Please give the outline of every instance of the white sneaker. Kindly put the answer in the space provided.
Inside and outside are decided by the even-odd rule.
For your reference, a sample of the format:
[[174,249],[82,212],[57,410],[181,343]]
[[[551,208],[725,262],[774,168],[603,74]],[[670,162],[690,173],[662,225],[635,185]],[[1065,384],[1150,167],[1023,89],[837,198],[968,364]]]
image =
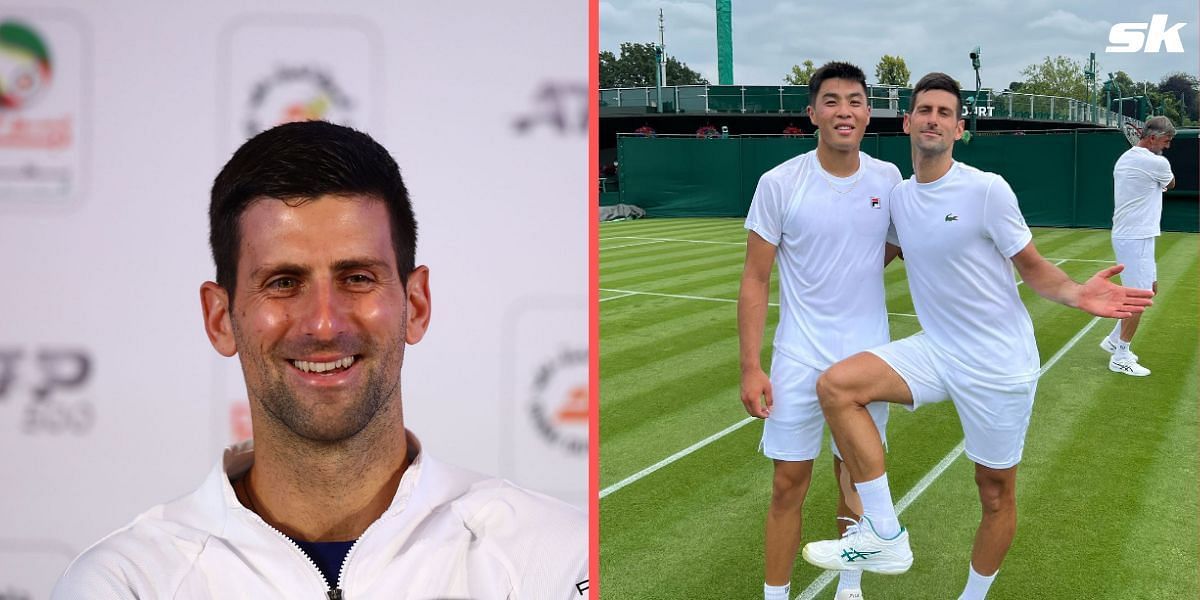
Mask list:
[[1112,371],[1138,377],[1143,377],[1151,374],[1150,370],[1138,364],[1136,357],[1131,355],[1123,358],[1119,358],[1115,355],[1110,359],[1109,368]]
[[843,589],[845,590],[838,591],[834,600],[863,600],[862,590],[858,589]]
[[859,570],[884,574],[902,574],[910,568],[913,560],[908,533],[903,527],[894,538],[884,539],[879,536],[868,518],[864,517],[857,526],[848,528],[843,538],[809,543],[804,546],[802,556],[809,563],[828,570]]
[[[1115,354],[1117,350],[1117,345],[1109,337],[1105,337],[1100,344],[1101,348],[1110,354]],[[1129,354],[1135,363],[1138,359],[1138,356],[1130,352]]]

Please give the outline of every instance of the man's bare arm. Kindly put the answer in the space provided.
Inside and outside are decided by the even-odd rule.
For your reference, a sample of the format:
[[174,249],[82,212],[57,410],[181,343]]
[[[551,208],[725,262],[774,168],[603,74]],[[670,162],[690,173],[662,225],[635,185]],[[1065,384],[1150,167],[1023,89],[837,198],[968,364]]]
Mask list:
[[1011,258],[1026,285],[1045,298],[1098,316],[1110,318],[1126,318],[1143,311],[1152,304],[1153,291],[1122,287],[1112,282],[1111,278],[1123,270],[1123,265],[1117,265],[1101,270],[1083,284],[1073,281],[1065,272],[1042,257],[1031,241],[1026,247]]
[[737,305],[741,376],[741,399],[748,413],[754,417],[764,418],[769,415],[772,399],[770,381],[761,365],[762,341],[766,322],[770,285],[770,277],[776,254],[776,248],[752,230],[747,236],[746,257]]

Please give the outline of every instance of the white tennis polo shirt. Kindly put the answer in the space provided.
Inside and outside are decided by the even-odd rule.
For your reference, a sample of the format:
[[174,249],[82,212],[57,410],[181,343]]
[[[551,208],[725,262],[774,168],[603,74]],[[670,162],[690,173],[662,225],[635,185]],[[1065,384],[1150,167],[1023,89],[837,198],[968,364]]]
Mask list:
[[1139,239],[1159,236],[1164,187],[1174,178],[1169,161],[1164,157],[1139,146],[1135,146],[1121,155],[1114,167],[1114,209],[1112,237],[1116,239]]
[[890,341],[882,275],[885,240],[896,241],[890,230],[889,205],[892,188],[902,179],[896,166],[859,152],[860,170],[845,179],[832,176],[821,167],[814,150],[784,162],[761,176],[744,226],[777,247],[776,259],[779,271],[780,317],[774,340],[775,351],[821,371],[844,357]]
[[1001,177],[954,161],[949,171],[935,182],[917,183],[915,175],[897,186],[892,198],[891,214],[904,255],[911,295],[921,326],[947,360],[968,372],[994,381],[1015,382],[1036,380],[1040,363],[1031,319],[1019,296],[1010,258],[1028,245],[1033,237],[1025,222],[1012,189]]

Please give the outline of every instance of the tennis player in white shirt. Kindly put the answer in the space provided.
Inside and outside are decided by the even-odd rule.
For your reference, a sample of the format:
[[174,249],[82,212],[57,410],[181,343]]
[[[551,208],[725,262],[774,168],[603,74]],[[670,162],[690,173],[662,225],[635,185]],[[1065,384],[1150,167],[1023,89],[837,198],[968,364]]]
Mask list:
[[1020,461],[1039,374],[1039,360],[1031,319],[1020,299],[1012,271],[1014,265],[1026,285],[1047,299],[1103,317],[1127,318],[1149,307],[1153,291],[1124,288],[1108,280],[1123,269],[1119,264],[1101,271],[1081,285],[1039,255],[1010,186],[1001,177],[952,160],[953,143],[963,135],[960,90],[954,79],[942,73],[930,73],[914,86],[911,112],[904,117],[904,130],[911,136],[914,176],[898,185],[892,195],[891,214],[905,258],[911,295],[924,332],[857,354],[829,368],[816,383],[822,408],[863,503],[863,519],[841,539],[809,543],[802,552],[805,559],[821,568],[898,574],[907,571],[913,560],[907,532],[899,523],[887,481],[883,444],[866,408],[872,402],[885,401],[915,407],[952,399],[963,426],[966,454],[974,463],[983,516],[973,546],[968,581],[959,599],[983,600],[1011,544],[1016,528],[1016,467]]

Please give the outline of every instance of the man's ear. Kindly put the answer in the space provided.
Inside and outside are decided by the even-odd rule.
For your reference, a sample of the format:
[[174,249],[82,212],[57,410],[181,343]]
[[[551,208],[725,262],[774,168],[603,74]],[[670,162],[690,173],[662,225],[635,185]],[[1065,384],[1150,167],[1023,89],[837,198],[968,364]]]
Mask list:
[[205,330],[210,342],[216,351],[222,355],[228,357],[234,356],[237,352],[236,342],[233,333],[228,292],[224,288],[213,282],[209,281],[202,284],[200,294]]
[[425,266],[419,266],[409,274],[405,288],[407,305],[406,317],[407,323],[405,341],[409,344],[416,344],[423,338],[429,326],[431,310],[431,297],[429,283],[429,269]]

